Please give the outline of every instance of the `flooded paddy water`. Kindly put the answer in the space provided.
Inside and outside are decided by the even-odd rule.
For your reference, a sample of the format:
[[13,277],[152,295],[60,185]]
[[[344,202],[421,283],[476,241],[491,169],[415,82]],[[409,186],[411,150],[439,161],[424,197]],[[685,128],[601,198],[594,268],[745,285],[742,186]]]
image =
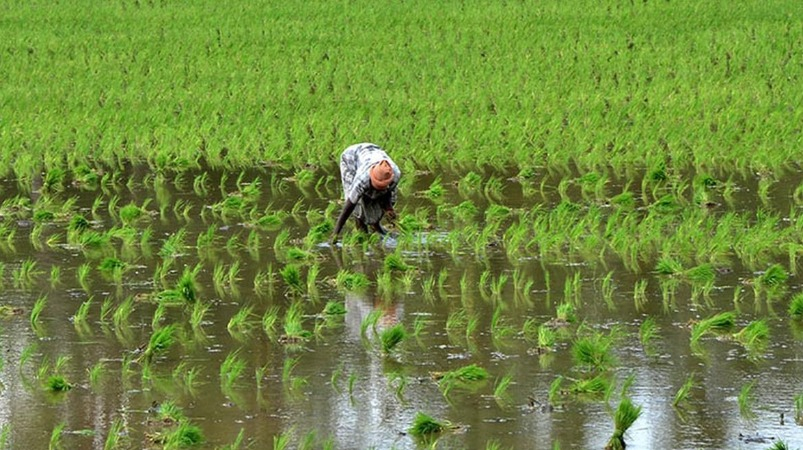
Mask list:
[[[310,169],[313,181],[275,168],[236,173],[209,171],[155,174],[139,168],[94,178],[2,180],[0,247],[3,289],[0,294],[0,422],[6,448],[178,448],[199,440],[198,448],[604,448],[614,433],[614,413],[625,396],[642,412],[623,437],[629,449],[767,448],[781,440],[793,448],[803,447],[803,427],[795,420],[803,405],[803,377],[803,322],[791,316],[790,302],[802,288],[796,261],[803,247],[797,223],[799,172],[770,182],[751,174],[729,179],[695,175],[599,174],[536,171],[518,180],[516,174],[406,173],[398,207],[400,220],[386,239],[359,237],[349,228],[341,244],[327,243],[341,193],[335,169]],[[410,431],[419,412],[447,424],[442,432],[417,438]],[[735,313],[727,331],[694,327],[722,311]],[[740,330],[762,320],[770,337],[740,340]],[[482,380],[455,380],[453,371],[473,365],[486,371]],[[401,323],[406,333],[398,343],[380,337]],[[578,350],[583,341],[597,345],[588,359]],[[782,275],[764,276],[777,264]],[[688,396],[678,394],[689,379]]]

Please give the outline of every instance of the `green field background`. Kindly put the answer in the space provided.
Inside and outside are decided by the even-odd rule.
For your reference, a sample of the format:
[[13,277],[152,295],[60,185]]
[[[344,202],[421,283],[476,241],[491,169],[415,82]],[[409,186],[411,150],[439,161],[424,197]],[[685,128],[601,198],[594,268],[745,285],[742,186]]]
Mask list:
[[803,114],[803,1],[622,1],[431,1],[427,0],[315,1],[28,1],[0,1],[0,175],[24,176],[34,171],[145,163],[156,169],[180,170],[197,165],[236,168],[278,164],[295,169],[312,163],[335,169],[335,157],[349,144],[370,140],[384,146],[397,158],[424,169],[519,171],[540,167],[576,167],[581,171],[656,166],[721,172],[796,168],[801,153]]

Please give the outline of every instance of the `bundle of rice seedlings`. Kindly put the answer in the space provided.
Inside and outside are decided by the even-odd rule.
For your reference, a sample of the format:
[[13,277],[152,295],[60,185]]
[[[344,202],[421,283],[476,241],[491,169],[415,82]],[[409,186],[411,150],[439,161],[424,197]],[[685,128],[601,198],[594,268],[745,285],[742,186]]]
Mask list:
[[440,433],[450,427],[449,423],[444,421],[440,421],[422,412],[418,412],[415,417],[413,424],[408,431],[412,435],[416,437],[427,437],[435,434]]
[[380,332],[380,338],[382,349],[384,353],[390,353],[400,342],[406,338],[407,334],[406,330],[403,324],[397,324]]
[[624,450],[626,446],[624,439],[624,435],[631,426],[640,416],[642,408],[633,404],[629,397],[622,398],[614,416],[614,432],[611,438],[605,448],[607,450]]

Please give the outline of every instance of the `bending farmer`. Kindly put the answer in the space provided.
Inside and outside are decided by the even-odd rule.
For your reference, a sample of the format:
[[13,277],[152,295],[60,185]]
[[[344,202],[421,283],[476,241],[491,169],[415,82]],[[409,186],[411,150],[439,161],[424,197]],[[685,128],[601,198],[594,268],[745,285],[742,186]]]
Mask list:
[[336,242],[341,231],[347,219],[353,213],[357,227],[361,231],[368,232],[368,226],[379,233],[385,235],[385,230],[380,226],[380,221],[386,213],[392,221],[395,216],[394,206],[396,201],[396,190],[401,174],[399,168],[391,159],[385,151],[375,144],[367,143],[351,145],[341,154],[340,167],[345,203],[335,226],[332,242]]

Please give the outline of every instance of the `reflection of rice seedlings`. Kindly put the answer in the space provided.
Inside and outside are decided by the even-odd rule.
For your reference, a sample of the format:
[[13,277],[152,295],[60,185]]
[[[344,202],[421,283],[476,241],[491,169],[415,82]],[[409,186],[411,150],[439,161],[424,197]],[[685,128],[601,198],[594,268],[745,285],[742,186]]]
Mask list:
[[148,362],[155,356],[163,355],[175,342],[175,336],[176,326],[173,324],[169,324],[153,332],[151,336],[144,352],[144,356]]
[[288,448],[291,440],[292,430],[287,431],[273,437],[273,450],[284,450]]
[[285,228],[280,232],[279,232],[275,238],[273,247],[275,255],[282,255],[286,254],[286,247],[289,241],[290,237],[289,230]]
[[227,273],[224,266],[222,262],[217,262],[214,267],[212,279],[215,290],[218,295],[223,296],[225,292],[224,287],[226,284],[226,279]]
[[350,397],[353,396],[354,388],[357,380],[357,376],[355,373],[351,373],[348,378],[347,383],[348,389],[348,393]]
[[[142,208],[134,203],[130,203],[120,208],[119,215],[120,219],[124,224],[129,225],[141,218],[145,215],[144,205]],[[146,199],[146,203],[148,202]]]
[[251,318],[252,316],[253,306],[247,306],[238,310],[230,319],[227,325],[227,329],[230,334],[245,334],[251,331],[255,325]]
[[221,364],[220,369],[219,368],[221,382],[224,389],[231,389],[234,384],[240,377],[243,373],[247,365],[247,363],[245,359],[239,356],[239,350],[237,350],[229,353]]
[[380,339],[382,351],[386,354],[389,353],[400,343],[407,337],[407,332],[403,324],[399,323],[389,328],[382,330],[380,334]]
[[798,320],[803,319],[803,293],[799,293],[792,297],[790,301],[788,309],[788,315],[793,319]]
[[467,316],[465,328],[465,336],[467,340],[470,340],[479,326],[479,316],[476,314],[469,314]]
[[751,356],[757,356],[767,348],[770,335],[769,327],[765,319],[751,322],[741,330],[734,335],[734,338],[743,345]]
[[103,450],[114,450],[120,448],[124,445],[125,440],[124,423],[119,417],[113,420],[109,428],[109,431],[104,444]]
[[497,279],[492,281],[490,286],[491,288],[491,292],[492,298],[499,300],[502,298],[502,294],[504,287],[508,280],[508,276],[505,274],[501,274]]
[[654,353],[653,341],[657,335],[658,329],[655,319],[652,317],[647,317],[642,323],[639,328],[639,335],[642,346],[646,353],[650,355]]
[[228,281],[229,287],[233,290],[235,290],[237,281],[242,280],[239,276],[240,272],[240,263],[238,259],[230,266],[226,277]]
[[55,426],[51,433],[49,444],[49,450],[58,450],[63,449],[61,438],[65,427],[65,423],[61,422]]
[[447,316],[446,325],[445,325],[447,333],[455,332],[461,329],[466,326],[468,319],[468,314],[465,309],[461,308],[452,312]]
[[47,297],[48,296],[44,295],[37,298],[31,310],[30,319],[31,326],[35,329],[38,328],[40,316],[45,307],[47,303]]
[[413,326],[413,337],[418,338],[423,332],[428,323],[428,322],[424,317],[419,315],[415,318]]
[[437,420],[431,416],[421,412],[417,412],[412,425],[408,431],[413,436],[421,438],[431,436],[442,432],[451,426],[448,422]]
[[320,267],[318,264],[314,264],[309,267],[307,273],[307,280],[306,292],[314,298],[317,298],[317,293],[318,293],[316,284],[318,276],[320,272]]
[[690,374],[687,378],[683,385],[679,388],[675,395],[672,405],[675,407],[679,407],[686,403],[688,400],[691,390],[694,386],[694,374]]
[[743,385],[737,398],[740,413],[743,418],[750,420],[755,417],[755,413],[753,412],[752,405],[753,401],[752,390],[756,382],[754,381]]
[[647,297],[646,292],[648,281],[647,279],[641,279],[637,280],[634,286],[634,292],[633,296],[635,305],[637,310],[641,310],[647,301]]
[[211,306],[210,304],[202,302],[197,302],[193,304],[193,308],[191,312],[189,321],[192,329],[197,331],[200,330],[203,324],[205,317]]
[[595,331],[592,335],[578,338],[574,343],[571,350],[574,363],[583,368],[596,371],[605,370],[609,368],[616,362],[612,352],[613,337],[609,336],[605,336]]
[[607,450],[624,450],[626,446],[624,440],[624,436],[627,431],[640,416],[641,412],[641,406],[635,406],[628,396],[623,396],[614,415],[614,432],[611,438],[605,448]]
[[283,366],[282,375],[281,379],[283,384],[287,385],[291,381],[292,377],[292,371],[297,365],[300,361],[300,357],[292,358],[288,357],[284,359]]
[[795,417],[795,422],[799,425],[803,425],[803,393],[799,393],[794,397]]

